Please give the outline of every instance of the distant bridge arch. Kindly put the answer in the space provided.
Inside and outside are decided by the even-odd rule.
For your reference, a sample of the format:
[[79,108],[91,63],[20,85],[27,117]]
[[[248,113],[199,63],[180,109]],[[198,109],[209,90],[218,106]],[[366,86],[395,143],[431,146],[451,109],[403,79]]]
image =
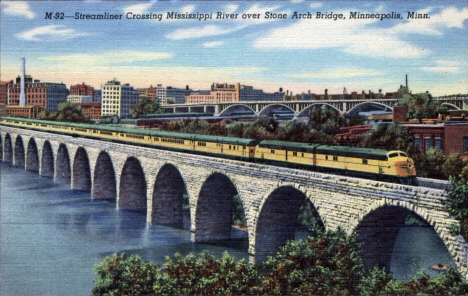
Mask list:
[[243,104],[233,104],[235,105],[231,105],[226,108],[221,112],[220,112],[219,116],[230,116],[233,112],[238,111],[239,108],[241,108],[247,111],[251,111],[253,115],[254,114],[256,113],[250,106]]
[[303,117],[309,117],[309,112],[317,108],[319,108],[322,106],[326,106],[334,110],[335,110],[340,114],[343,112],[331,104],[325,103],[315,103],[305,108],[297,114],[296,118]]
[[276,104],[270,104],[266,106],[258,112],[258,115],[261,116],[271,116],[273,110],[274,112],[275,108],[279,110],[276,111],[285,110],[285,111],[287,110],[291,111],[291,114],[295,115],[295,110],[293,109],[289,106],[285,104],[278,103]]
[[386,104],[381,103],[377,102],[364,102],[360,103],[348,110],[347,115],[355,115],[352,113],[358,113],[360,109],[361,109],[366,106],[378,106],[385,109],[385,110],[392,111],[392,107]]

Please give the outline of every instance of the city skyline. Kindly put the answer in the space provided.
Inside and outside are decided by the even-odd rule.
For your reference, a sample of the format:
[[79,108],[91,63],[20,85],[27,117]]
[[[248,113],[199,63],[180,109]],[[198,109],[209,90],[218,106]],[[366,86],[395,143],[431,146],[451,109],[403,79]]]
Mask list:
[[[20,58],[25,57],[27,61],[26,74],[42,81],[63,82],[69,86],[84,82],[97,88],[114,78],[138,88],[159,84],[176,87],[188,85],[193,89],[207,89],[212,82],[249,84],[268,92],[275,92],[281,87],[296,94],[309,91],[319,94],[328,89],[330,93],[341,93],[344,86],[349,91],[366,90],[392,92],[405,83],[405,74],[409,74],[409,88],[414,92],[430,92],[434,95],[447,95],[468,92],[468,64],[466,60],[468,52],[468,10],[466,2],[408,2],[392,1],[371,3],[350,1],[342,2],[271,1],[207,2],[198,1],[130,2],[58,1],[53,3],[43,2],[2,1],[1,20],[2,39],[1,46],[1,81],[9,81],[20,75]],[[401,14],[401,19],[349,19],[352,11],[361,14]],[[169,13],[186,15],[211,14],[211,20],[168,19]],[[333,16],[341,14],[347,19],[316,19],[317,12]],[[121,19],[86,20],[86,15],[107,17],[120,14]],[[409,12],[427,14],[430,19],[406,19]],[[312,19],[293,18],[294,12],[312,14]],[[286,15],[287,19],[265,19],[266,14]],[[127,19],[136,15],[147,15],[156,19]],[[225,19],[230,14],[239,14],[237,19]],[[258,13],[259,19],[247,19]],[[74,19],[77,13],[84,18]]]

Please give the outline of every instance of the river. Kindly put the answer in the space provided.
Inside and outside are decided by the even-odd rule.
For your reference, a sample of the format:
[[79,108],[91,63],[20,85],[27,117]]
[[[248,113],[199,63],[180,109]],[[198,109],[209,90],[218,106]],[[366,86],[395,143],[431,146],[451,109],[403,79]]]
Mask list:
[[[0,163],[0,296],[34,295],[60,296],[67,295],[90,295],[94,286],[93,281],[94,276],[93,265],[101,262],[107,256],[117,252],[136,254],[155,263],[163,263],[165,256],[172,255],[177,252],[184,255],[193,252],[197,253],[206,249],[219,256],[226,250],[236,258],[248,258],[246,240],[221,242],[217,244],[196,244],[190,242],[190,231],[146,224],[145,215],[141,213],[116,209],[115,203],[104,201],[92,201],[90,193],[70,190],[70,185],[55,184],[52,179],[42,177],[37,174]],[[398,279],[406,279],[422,268],[427,268],[436,263],[453,264],[453,261],[436,233],[429,227],[408,227],[399,232],[392,262],[392,270]]]

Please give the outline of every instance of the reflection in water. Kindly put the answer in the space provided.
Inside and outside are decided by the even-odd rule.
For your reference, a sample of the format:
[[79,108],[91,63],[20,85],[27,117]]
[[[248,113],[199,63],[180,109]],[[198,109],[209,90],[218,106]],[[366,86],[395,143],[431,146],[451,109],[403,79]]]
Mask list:
[[[207,249],[219,257],[226,250],[237,259],[248,258],[248,239],[231,240],[212,244],[194,244],[190,242],[190,234],[188,230],[171,228],[157,225],[147,225],[145,215],[141,213],[116,209],[115,203],[102,200],[92,201],[89,192],[69,190],[69,185],[55,185],[52,179],[40,177],[36,174],[6,165],[0,163],[0,220],[1,263],[0,268],[0,295],[89,295],[94,285],[92,281],[94,276],[93,265],[102,261],[104,257],[117,252],[125,252],[138,255],[155,263],[163,263],[166,256],[176,253],[186,254]],[[445,247],[436,242],[437,235],[423,227],[404,228],[398,236],[397,247],[392,260],[392,270],[398,278],[405,278],[407,274],[413,274],[423,267],[427,269],[430,265],[438,263],[454,263],[448,259],[434,259],[436,255],[446,252]],[[408,262],[414,261],[414,268],[409,269]],[[305,238],[303,234],[296,237]]]

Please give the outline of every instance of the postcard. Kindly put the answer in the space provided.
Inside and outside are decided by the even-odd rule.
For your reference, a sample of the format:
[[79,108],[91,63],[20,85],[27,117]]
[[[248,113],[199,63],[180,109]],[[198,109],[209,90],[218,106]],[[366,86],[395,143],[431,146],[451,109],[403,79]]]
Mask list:
[[468,180],[468,6],[466,1],[192,1],[5,1],[1,1],[0,162],[0,295],[288,295],[468,293],[468,245],[465,240],[468,217],[456,213],[456,198],[467,198],[463,183]]

